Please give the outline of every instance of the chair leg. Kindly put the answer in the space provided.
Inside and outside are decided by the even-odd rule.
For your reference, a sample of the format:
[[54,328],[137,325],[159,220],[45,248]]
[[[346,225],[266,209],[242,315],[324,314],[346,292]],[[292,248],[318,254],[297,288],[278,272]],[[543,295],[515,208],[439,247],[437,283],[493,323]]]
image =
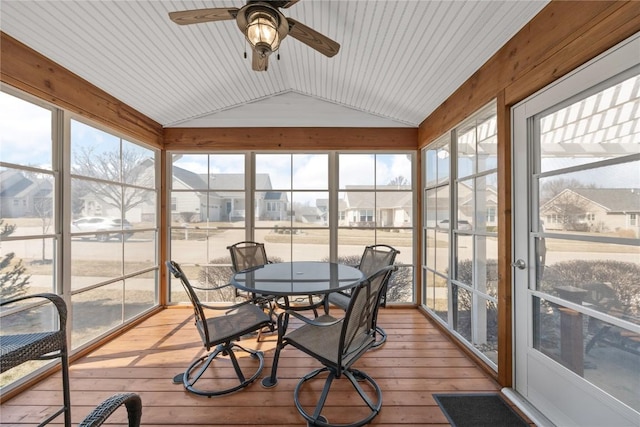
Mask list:
[[66,346],[60,350],[59,356],[61,360],[61,371],[63,394],[63,405],[55,412],[39,424],[39,426],[43,426],[49,424],[61,414],[64,414],[64,423],[65,427],[71,427],[71,411],[70,390],[69,369],[68,354],[67,354]]
[[[182,382],[186,390],[195,394],[208,397],[224,395],[234,392],[246,387],[258,378],[262,371],[264,366],[264,354],[260,351],[251,350],[229,342],[216,346],[216,349],[208,354],[194,361],[187,369],[184,373]],[[207,370],[216,357],[221,353],[228,355],[236,373],[239,382],[234,386],[219,390],[202,390],[195,387],[196,383]],[[248,379],[241,368],[233,349],[237,348],[241,351],[248,353],[254,358],[259,359],[259,366]],[[197,372],[192,377],[191,373],[197,369]]]
[[384,344],[385,343],[387,339],[387,335],[385,331],[381,327],[377,326],[376,327],[376,340],[374,344],[372,345],[372,349],[374,349],[378,348]]
[[[363,372],[358,370],[347,370],[342,373],[347,380],[351,383],[355,390],[370,410],[370,414],[359,420],[344,424],[340,424],[330,423],[326,416],[322,415],[322,411],[330,390],[331,385],[337,376],[333,369],[324,367],[315,370],[306,375],[299,381],[294,390],[294,401],[299,412],[305,419],[309,425],[324,427],[358,427],[370,423],[379,413],[382,406],[382,393],[380,388],[376,382],[370,376]],[[300,392],[303,384],[324,372],[328,372],[322,392],[319,398],[312,415],[305,410],[300,401]],[[374,388],[375,397],[373,398],[366,393],[359,383],[359,381],[367,381]]]
[[63,389],[63,400],[65,411],[64,409],[65,425],[67,427],[71,427],[71,410],[70,389],[69,366],[68,356],[66,348],[62,351],[61,360],[62,375]]

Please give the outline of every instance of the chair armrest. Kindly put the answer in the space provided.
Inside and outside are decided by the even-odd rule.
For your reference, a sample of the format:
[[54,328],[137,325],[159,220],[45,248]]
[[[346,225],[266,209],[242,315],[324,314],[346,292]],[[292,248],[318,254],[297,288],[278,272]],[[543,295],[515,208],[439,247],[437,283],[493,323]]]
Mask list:
[[200,303],[199,305],[203,308],[211,310],[224,310],[228,312],[232,311],[242,306],[249,304],[253,304],[255,302],[251,300],[246,300],[238,303],[236,303],[229,305],[224,305],[214,306],[205,304],[201,302]]
[[136,427],[140,426],[142,409],[142,404],[139,395],[135,393],[121,393],[110,397],[105,400],[92,411],[79,425],[81,427],[94,427],[101,426],[118,408],[124,404],[126,408],[128,416],[128,427]]
[[204,287],[192,285],[190,286],[194,289],[204,291],[213,291],[222,289],[233,286],[232,285],[228,283],[219,286],[209,287]]
[[38,294],[32,294],[18,297],[7,300],[0,302],[0,306],[3,306],[30,299],[42,298],[48,300],[55,305],[56,309],[57,309],[60,323],[60,330],[65,330],[66,326],[67,312],[67,308],[66,304],[63,299],[59,295],[50,293],[40,293]]
[[293,316],[307,324],[322,327],[332,326],[344,320],[342,318],[338,319],[328,315],[324,315],[314,319],[310,319],[295,311],[291,310],[288,310],[278,316],[282,316],[285,312],[286,313]]

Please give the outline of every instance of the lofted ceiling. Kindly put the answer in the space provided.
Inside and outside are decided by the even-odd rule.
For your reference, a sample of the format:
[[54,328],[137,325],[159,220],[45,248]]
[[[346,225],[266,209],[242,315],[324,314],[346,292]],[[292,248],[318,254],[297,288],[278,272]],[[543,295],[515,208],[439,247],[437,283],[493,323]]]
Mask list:
[[267,72],[252,71],[250,49],[234,20],[179,26],[169,19],[168,12],[213,7],[242,7],[246,2],[236,0],[188,1],[148,0],[3,0],[0,4],[0,29],[166,127],[416,127],[549,2],[545,1],[483,0],[465,1],[302,0],[282,12],[341,44],[340,52],[329,59],[290,36],[282,41],[279,61],[272,55]]

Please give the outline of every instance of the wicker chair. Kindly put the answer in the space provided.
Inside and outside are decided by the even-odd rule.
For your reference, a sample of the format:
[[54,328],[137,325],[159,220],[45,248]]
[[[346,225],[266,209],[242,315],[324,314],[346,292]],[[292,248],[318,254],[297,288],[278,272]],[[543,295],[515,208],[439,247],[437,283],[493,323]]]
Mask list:
[[[363,273],[365,277],[367,277],[384,267],[394,264],[396,256],[401,252],[390,246],[382,244],[366,246],[365,248],[358,267]],[[330,305],[332,304],[345,311],[349,305],[351,296],[349,293],[341,292],[332,292],[325,300],[324,310],[328,315]],[[377,340],[373,347],[376,348],[384,344],[387,338],[387,334],[381,327],[377,326]],[[381,299],[380,303],[381,307],[386,307],[386,297],[389,278],[386,278],[384,288],[381,293]]]
[[[232,268],[234,272],[243,271],[252,268],[271,263],[267,257],[264,244],[251,241],[243,241],[227,247],[230,252],[232,264]],[[289,299],[285,300],[263,295],[251,295],[247,298],[253,298],[262,305],[267,301],[273,301],[278,308],[283,309],[290,309],[298,311],[311,310],[314,312],[314,317],[318,316],[317,309],[325,304],[323,298],[311,295],[294,299]]]
[[[71,413],[68,352],[66,333],[67,307],[63,299],[58,295],[47,293],[23,296],[1,302],[0,306],[12,306],[16,303],[34,303],[33,307],[41,307],[50,308],[46,305],[53,305],[57,313],[57,329],[50,331],[34,331],[18,334],[1,334],[0,339],[0,374],[29,361],[38,360],[49,360],[61,358],[63,393],[63,406],[43,421],[40,426],[46,425],[60,415],[64,413],[64,426],[71,427]],[[119,393],[105,400],[88,415],[81,423],[80,427],[92,427],[102,425],[112,413],[124,404],[128,413],[129,427],[136,427],[140,425],[142,408],[140,397],[134,393]],[[24,310],[17,310],[7,313],[7,319],[28,312]],[[27,322],[22,320],[19,326],[24,326]]]
[[[244,335],[261,330],[266,327],[273,329],[272,318],[250,300],[228,306],[211,306],[201,303],[194,289],[179,265],[173,261],[168,261],[167,266],[171,274],[176,278],[180,280],[193,306],[195,315],[195,325],[200,335],[202,342],[208,353],[194,361],[184,372],[174,377],[174,383],[182,383],[187,391],[200,395],[209,397],[222,395],[234,392],[248,386],[260,375],[264,365],[264,357],[262,352],[248,349],[234,343]],[[231,386],[213,390],[204,390],[196,387],[196,383],[203,375],[218,355],[228,356],[234,368],[238,381]],[[252,357],[259,360],[259,366],[255,372],[247,378],[240,366],[235,353],[237,349],[247,353]],[[224,310],[225,314],[221,316],[206,318],[205,309],[212,310]]]
[[[286,330],[290,314],[304,322],[302,326],[284,335],[279,334],[270,381],[274,386],[277,382],[277,367],[280,351],[287,345],[293,346],[318,360],[324,367],[315,370],[306,375],[299,381],[294,390],[294,399],[297,409],[309,425],[326,426],[359,426],[369,423],[380,411],[382,404],[382,392],[375,380],[362,371],[351,367],[376,342],[376,313],[379,307],[381,293],[391,272],[398,267],[388,266],[371,275],[353,290],[345,316],[339,320],[326,314],[316,319],[309,319],[294,311],[286,311],[278,316],[278,331]],[[345,377],[361,398],[366,407],[367,415],[358,420],[339,424],[329,423],[327,417],[322,412],[331,388],[332,382]],[[312,413],[307,412],[302,403],[311,401],[310,395],[305,399],[300,398],[303,385],[322,373],[327,373],[325,384]],[[373,392],[367,394],[360,382],[369,384]],[[350,413],[356,413],[361,409],[355,406]]]

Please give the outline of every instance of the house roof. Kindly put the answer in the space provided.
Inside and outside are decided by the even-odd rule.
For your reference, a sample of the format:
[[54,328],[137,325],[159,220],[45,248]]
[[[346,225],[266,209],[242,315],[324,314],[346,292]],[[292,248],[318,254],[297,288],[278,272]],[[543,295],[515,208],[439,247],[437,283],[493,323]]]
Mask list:
[[572,191],[589,200],[602,206],[610,212],[640,212],[640,189],[626,188],[615,189],[607,188],[573,188]]
[[[413,196],[411,192],[375,192],[375,207],[379,209],[392,208],[410,208],[412,202]],[[347,201],[348,207],[352,209],[357,208],[362,208],[373,209],[374,205],[374,198],[371,192],[363,192],[349,191],[344,195]]]
[[183,182],[187,186],[193,189],[206,189],[206,181],[199,175],[195,173],[179,167],[173,165],[172,170],[173,176]]
[[270,191],[265,193],[264,200],[285,200],[286,202],[287,198],[286,193],[284,193],[284,198],[283,196],[283,192],[278,192]]
[[24,197],[24,194],[34,183],[19,172],[11,169],[6,169],[1,171],[0,172],[0,197],[7,198]]
[[338,42],[341,50],[329,59],[290,36],[284,39],[278,54],[270,56],[268,72],[256,72],[251,70],[251,59],[243,58],[247,45],[234,20],[180,26],[169,20],[168,12],[213,7],[243,7],[245,0],[126,1],[46,0],[3,0],[0,26],[3,32],[42,54],[164,126],[217,127],[416,127],[546,5],[548,0],[532,1],[426,1],[302,0],[281,12]]

